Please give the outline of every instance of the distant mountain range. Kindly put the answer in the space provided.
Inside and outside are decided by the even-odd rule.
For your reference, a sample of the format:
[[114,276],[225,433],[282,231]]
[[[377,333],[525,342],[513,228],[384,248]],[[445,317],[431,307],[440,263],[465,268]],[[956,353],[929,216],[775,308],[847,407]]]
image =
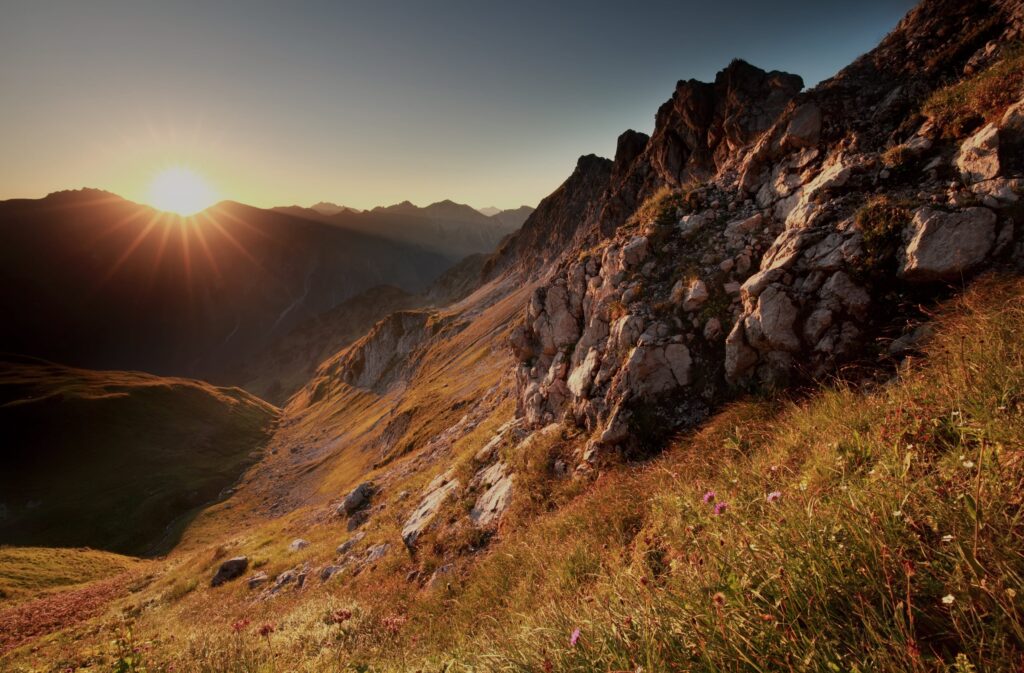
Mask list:
[[343,211],[360,212],[358,209],[336,204],[332,202],[321,201],[309,207],[314,210],[324,215],[333,215]]
[[330,216],[302,207],[267,210],[225,201],[190,219],[163,213],[103,191],[89,189],[55,193],[38,200],[16,199],[0,203],[0,351],[27,354],[75,366],[105,369],[136,369],[163,375],[181,375],[223,381],[221,374],[251,362],[265,347],[295,327],[371,287],[387,283],[410,293],[423,293],[440,274],[468,255],[492,250],[511,229],[509,224],[487,217],[467,206],[444,202],[422,209],[401,207],[364,213],[343,209]]
[[458,258],[495,250],[504,238],[518,229],[534,210],[526,205],[512,210],[497,211],[494,215],[488,216],[469,206],[448,200],[443,200],[421,208],[408,201],[388,206],[381,206],[365,211],[321,203],[308,208],[300,206],[277,207],[272,210],[295,216],[329,223],[351,230],[379,236],[399,242],[411,244]]

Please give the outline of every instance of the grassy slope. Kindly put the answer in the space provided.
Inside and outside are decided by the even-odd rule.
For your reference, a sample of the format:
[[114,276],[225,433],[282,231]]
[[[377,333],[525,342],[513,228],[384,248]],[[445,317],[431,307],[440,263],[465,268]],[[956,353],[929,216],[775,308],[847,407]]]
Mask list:
[[[182,598],[168,591],[159,607],[139,617],[135,636],[149,645],[150,671],[174,660],[178,671],[367,670],[480,670],[537,671],[719,671],[816,670],[873,671],[1017,670],[1024,648],[1021,488],[1024,477],[1024,280],[985,281],[946,308],[925,359],[909,364],[890,385],[866,390],[836,387],[796,401],[749,400],[736,402],[650,463],[613,468],[584,492],[538,468],[546,452],[565,450],[558,441],[539,448],[529,461],[503,534],[484,551],[462,556],[442,586],[422,590],[403,577],[417,562],[396,554],[376,570],[266,602],[252,602],[241,585],[220,593],[214,609],[204,587]],[[230,622],[243,617],[254,622],[235,634]],[[269,639],[254,632],[261,622],[275,626]],[[577,627],[581,635],[574,647],[568,640]],[[206,572],[211,559],[192,560]],[[727,504],[717,515],[713,503]]]
[[145,562],[134,558],[92,549],[71,549],[28,547],[0,547],[0,606],[28,598],[85,584],[141,567]]
[[276,412],[273,407],[238,389],[220,389],[195,381],[157,377],[133,372],[101,372],[73,369],[32,359],[7,357],[0,367],[0,422],[6,431],[1,453],[5,468],[0,474],[0,494],[8,516],[0,523],[0,542],[22,545],[89,546],[136,554],[158,552],[173,545],[193,510],[217,497],[256,457]]

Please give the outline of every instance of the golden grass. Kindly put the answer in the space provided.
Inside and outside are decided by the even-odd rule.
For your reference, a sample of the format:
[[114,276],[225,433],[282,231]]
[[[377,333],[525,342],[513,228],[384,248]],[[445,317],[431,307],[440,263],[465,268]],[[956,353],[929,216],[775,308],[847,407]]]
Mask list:
[[1005,53],[995,62],[980,72],[934,92],[925,102],[922,109],[923,114],[934,122],[944,136],[959,137],[965,128],[978,121],[987,122],[997,121],[1010,105],[1019,100],[1024,91],[1024,47],[1018,44],[1005,49]]
[[34,598],[51,591],[68,588],[106,578],[140,567],[146,563],[134,558],[113,553],[89,549],[72,549],[29,547],[6,547],[0,547],[0,607],[27,598]]
[[[1022,517],[1024,468],[1024,281],[986,280],[945,308],[924,360],[906,366],[891,384],[867,390],[838,386],[796,401],[745,400],[723,409],[699,430],[677,439],[659,459],[605,471],[584,493],[565,492],[540,465],[566,449],[558,437],[520,457],[524,488],[498,536],[485,551],[453,556],[455,571],[429,590],[405,577],[422,562],[397,549],[375,570],[265,602],[253,600],[240,583],[213,592],[202,584],[179,599],[138,610],[130,640],[142,648],[147,671],[179,671],[657,671],[920,671],[1017,670],[1024,660]],[[288,565],[282,549],[297,515],[240,543],[269,554],[268,568]],[[504,407],[452,456],[457,464],[499,423]],[[171,573],[206,579],[215,562],[212,553]],[[309,558],[316,559],[335,527],[314,530]],[[396,521],[371,530],[369,537],[396,542]],[[96,666],[115,665],[117,649],[107,646]]]

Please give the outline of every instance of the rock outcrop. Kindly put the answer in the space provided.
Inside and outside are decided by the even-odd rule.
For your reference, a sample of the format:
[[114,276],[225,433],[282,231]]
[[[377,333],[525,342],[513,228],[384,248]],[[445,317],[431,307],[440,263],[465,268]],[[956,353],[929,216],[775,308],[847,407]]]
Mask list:
[[[924,298],[929,283],[966,281],[982,268],[1019,259],[1012,211],[1022,184],[1004,149],[1024,127],[1024,102],[961,139],[942,136],[918,113],[925,97],[963,72],[968,59],[979,68],[1000,52],[991,43],[1021,35],[1021,3],[934,2],[921,5],[876,49],[815,89],[801,94],[800,78],[735,62],[709,83],[682,82],[658,113],[653,135],[623,133],[605,187],[595,204],[578,204],[576,233],[534,293],[509,341],[516,363],[517,417],[534,430],[556,421],[582,428],[592,438],[579,456],[582,471],[612,450],[643,450],[674,429],[696,423],[717,404],[745,389],[822,376],[864,353],[871,339],[900,323],[900,292]],[[928,31],[949,22],[948,14],[989,27],[980,32]],[[885,193],[889,206],[871,207]]]
[[418,505],[405,522],[401,533],[403,542],[410,551],[414,551],[419,537],[422,533],[431,523],[443,504],[456,493],[460,486],[460,482],[447,473],[438,476],[428,484]]
[[997,217],[993,211],[982,207],[976,207],[949,213],[926,207],[918,210],[914,215],[900,273],[907,280],[923,281],[958,280],[982,264],[995,244],[997,225]]
[[369,505],[371,499],[375,491],[374,486],[372,482],[363,482],[353,489],[344,499],[338,509],[339,515],[350,516]]
[[211,587],[217,587],[229,581],[236,579],[246,572],[249,563],[248,558],[244,556],[239,556],[223,561],[211,580]]

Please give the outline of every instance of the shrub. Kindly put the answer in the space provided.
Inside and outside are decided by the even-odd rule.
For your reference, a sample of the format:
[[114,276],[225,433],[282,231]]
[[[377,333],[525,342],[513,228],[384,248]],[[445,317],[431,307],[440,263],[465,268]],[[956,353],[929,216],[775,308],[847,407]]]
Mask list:
[[903,229],[910,223],[910,214],[907,202],[897,201],[885,196],[880,196],[871,199],[855,213],[855,224],[863,237],[864,256],[860,264],[861,271],[868,273],[883,270],[892,271],[884,268],[895,263],[895,255],[900,245]]

